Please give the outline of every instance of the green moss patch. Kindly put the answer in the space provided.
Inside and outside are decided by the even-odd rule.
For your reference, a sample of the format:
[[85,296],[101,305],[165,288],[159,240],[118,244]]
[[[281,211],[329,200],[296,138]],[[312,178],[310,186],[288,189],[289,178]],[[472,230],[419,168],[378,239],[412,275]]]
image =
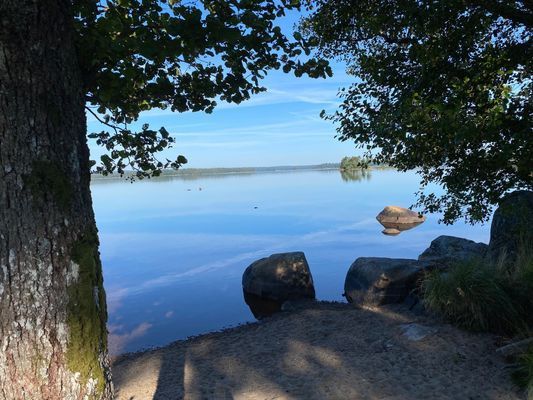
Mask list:
[[99,258],[97,231],[86,232],[73,246],[71,255],[73,261],[79,265],[79,276],[77,282],[71,284],[68,290],[69,299],[67,320],[69,331],[69,342],[66,356],[68,367],[72,372],[80,372],[82,384],[86,384],[89,378],[97,379],[100,393],[105,389],[105,374],[99,360],[99,354],[107,350],[107,333],[106,324],[107,320],[106,303],[101,266]]
[[64,209],[69,208],[73,193],[72,186],[66,174],[57,162],[43,161],[35,161],[32,165],[32,173],[24,178],[24,182],[29,188],[36,202],[42,199],[46,200],[49,193],[55,202]]

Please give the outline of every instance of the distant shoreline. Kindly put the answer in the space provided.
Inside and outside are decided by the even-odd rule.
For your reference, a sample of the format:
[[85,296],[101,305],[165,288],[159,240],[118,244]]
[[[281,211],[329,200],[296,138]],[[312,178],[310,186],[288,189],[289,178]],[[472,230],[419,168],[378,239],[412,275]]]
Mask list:
[[[323,163],[325,164],[307,165],[292,165],[264,167],[231,167],[209,168],[181,168],[177,170],[168,169],[163,171],[161,175],[152,179],[168,177],[180,177],[189,178],[202,176],[223,175],[250,174],[277,172],[304,171],[320,171],[339,170],[341,164],[337,163]],[[134,173],[128,170],[122,177],[118,174],[114,174],[106,176],[98,174],[92,174],[91,177],[94,180],[119,179],[127,178]]]
[[245,173],[277,172],[285,171],[306,170],[336,170],[340,168],[340,163],[323,163],[325,164],[309,165],[292,165],[264,167],[244,167],[210,168],[185,168],[177,170],[168,170],[168,172],[176,175],[185,174],[222,174]]
[[[208,168],[181,168],[178,170],[168,169],[163,171],[160,176],[150,179],[157,179],[170,177],[174,177],[188,179],[192,179],[201,177],[233,175],[246,175],[268,173],[278,173],[298,171],[341,171],[340,163],[322,163],[324,164],[306,165],[287,165],[263,167],[230,167]],[[91,177],[93,181],[110,180],[115,180],[128,178],[134,174],[132,171],[126,171],[125,175],[114,174],[106,176],[98,174],[92,174]],[[370,165],[367,170],[374,170],[391,169],[391,167],[382,165]]]

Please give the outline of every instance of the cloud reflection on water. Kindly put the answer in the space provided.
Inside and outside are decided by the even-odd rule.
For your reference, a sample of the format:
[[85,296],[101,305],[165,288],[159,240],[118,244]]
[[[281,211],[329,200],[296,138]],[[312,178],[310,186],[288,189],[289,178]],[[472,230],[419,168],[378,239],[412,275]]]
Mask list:
[[108,324],[109,335],[108,336],[108,345],[109,351],[111,355],[115,355],[120,354],[127,345],[132,341],[141,338],[146,335],[148,331],[153,325],[145,322],[140,324],[132,330],[124,333],[116,333],[122,330],[123,326],[119,325]]

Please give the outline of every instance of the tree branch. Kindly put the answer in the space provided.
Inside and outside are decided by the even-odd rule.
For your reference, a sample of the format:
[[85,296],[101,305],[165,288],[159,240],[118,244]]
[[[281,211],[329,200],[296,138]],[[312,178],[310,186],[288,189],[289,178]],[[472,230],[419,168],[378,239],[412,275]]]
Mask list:
[[523,11],[500,1],[488,0],[465,0],[466,4],[479,7],[496,16],[498,16],[529,27],[533,27],[533,12],[531,12],[531,2],[526,0],[524,3],[530,11]]
[[86,110],[90,112],[99,122],[113,129],[114,129],[115,133],[118,133],[118,131],[124,131],[126,130],[118,126],[108,123],[103,120],[93,111],[88,107],[86,105]]

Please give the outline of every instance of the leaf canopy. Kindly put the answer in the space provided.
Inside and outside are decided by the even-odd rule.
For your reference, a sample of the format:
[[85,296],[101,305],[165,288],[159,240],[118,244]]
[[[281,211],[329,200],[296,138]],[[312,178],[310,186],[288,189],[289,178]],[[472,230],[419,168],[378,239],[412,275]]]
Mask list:
[[[324,117],[337,123],[339,140],[352,140],[376,162],[388,164],[402,171],[416,169],[422,177],[417,205],[430,212],[443,212],[443,222],[450,223],[463,216],[471,223],[488,220],[492,206],[507,192],[518,188],[533,189],[533,155],[532,124],[533,6],[531,0],[311,0],[314,11],[299,27],[306,40],[318,43],[321,55],[344,60],[348,65],[348,72],[355,77],[354,83],[340,92],[343,101],[336,113]],[[431,183],[442,185],[446,191],[441,197],[424,189]]]
[[308,42],[298,34],[292,39],[288,38],[276,24],[276,19],[285,15],[286,11],[300,8],[299,0],[198,0],[192,1],[170,0],[110,0],[104,1],[74,0],[75,27],[78,33],[78,53],[89,111],[110,129],[89,135],[111,152],[104,156],[97,171],[107,173],[117,171],[122,174],[125,168],[130,167],[136,169],[138,177],[157,175],[162,169],[170,166],[179,167],[186,159],[159,161],[155,158],[155,153],[171,146],[174,140],[164,129],[154,130],[145,125],[140,133],[129,130],[128,125],[137,120],[141,112],[154,108],[167,109],[178,112],[193,111],[211,112],[219,101],[239,103],[264,90],[259,82],[269,70],[282,68],[299,76],[305,73],[312,77],[325,77],[332,73],[327,61],[309,58]]

